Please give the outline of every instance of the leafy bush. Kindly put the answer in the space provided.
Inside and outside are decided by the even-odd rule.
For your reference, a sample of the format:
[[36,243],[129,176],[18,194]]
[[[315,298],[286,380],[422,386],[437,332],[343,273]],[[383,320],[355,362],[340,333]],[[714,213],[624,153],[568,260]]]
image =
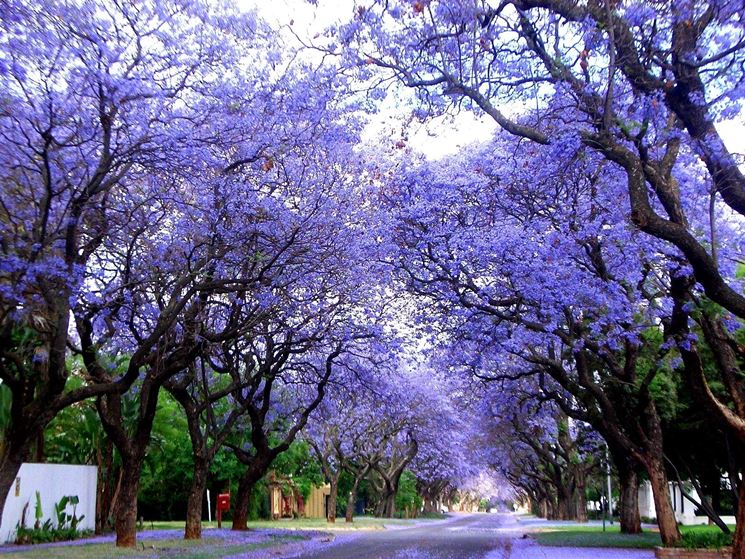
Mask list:
[[[79,496],[64,496],[54,506],[57,525],[54,526],[51,519],[41,522],[43,515],[40,493],[36,491],[35,522],[32,528],[26,527],[26,515],[28,507],[28,503],[24,506],[20,522],[16,528],[16,534],[15,543],[21,545],[73,540],[91,534],[90,530],[80,531],[76,528],[84,516],[77,517],[76,508],[79,503]],[[72,514],[68,514],[66,510],[69,504],[73,506]]]
[[705,531],[693,531],[684,533],[680,545],[686,549],[707,548],[714,548],[718,549],[732,545],[732,535],[721,532]]
[[423,502],[416,489],[416,478],[413,473],[407,470],[402,475],[399,482],[399,486],[395,498],[395,504],[397,513],[401,513],[402,517],[414,516],[421,507]]

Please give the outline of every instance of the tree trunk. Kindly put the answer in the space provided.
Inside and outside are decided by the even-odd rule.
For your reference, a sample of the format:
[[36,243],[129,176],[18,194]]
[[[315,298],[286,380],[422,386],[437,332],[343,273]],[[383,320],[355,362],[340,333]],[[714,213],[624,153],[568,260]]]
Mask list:
[[116,547],[135,547],[136,543],[137,513],[137,502],[143,457],[123,458],[122,466],[123,474],[119,491],[115,514]]
[[573,516],[571,512],[573,508],[573,496],[571,490],[564,484],[557,492],[557,515],[559,520],[574,520]]
[[539,517],[543,518],[548,519],[549,515],[548,506],[548,501],[545,499],[541,499],[538,504],[538,510],[537,512]]
[[345,522],[352,523],[353,521],[353,517],[356,504],[356,497],[359,484],[361,480],[360,478],[356,478],[354,482],[351,490],[349,494],[347,504],[345,518]]
[[107,438],[103,448],[100,452],[102,457],[99,461],[98,480],[98,496],[96,503],[95,533],[99,535],[103,534],[105,530],[110,529],[113,516],[113,499],[114,495],[118,490],[120,475],[120,469],[115,468],[113,463],[114,455],[114,446],[110,439]]
[[345,518],[345,522],[349,523],[353,522],[354,509],[356,505],[356,493],[354,490],[349,493],[346,509]]
[[395,500],[396,490],[390,490],[386,495],[384,499],[383,517],[388,518],[393,518],[395,511]]
[[203,498],[206,488],[208,469],[208,463],[204,458],[194,456],[193,478],[187,503],[186,522],[184,539],[200,539],[202,534],[202,527],[201,523],[202,517]]
[[585,489],[585,475],[583,471],[576,474],[576,483],[574,489],[574,519],[579,522],[584,523],[588,521],[586,496]]
[[735,532],[733,540],[733,548],[732,559],[739,559],[745,556],[745,480],[739,483],[736,516],[736,523]]
[[432,498],[428,496],[428,497],[424,499],[423,508],[423,512],[426,514],[430,514],[438,512],[436,509],[436,501]]
[[233,521],[232,530],[248,530],[248,511],[251,504],[251,494],[255,485],[258,480],[246,472],[238,483],[238,492],[235,497],[235,503],[233,506]]
[[337,479],[330,479],[330,491],[328,500],[327,511],[327,523],[335,523],[336,517],[337,500],[338,492],[338,476]]
[[376,505],[374,511],[374,516],[377,517],[384,517],[385,499],[382,495],[379,501]]
[[6,447],[4,448],[0,457],[0,521],[2,518],[2,513],[8,496],[13,488],[16,481],[17,475],[23,462],[23,456]]
[[617,465],[619,474],[620,496],[619,508],[620,526],[621,533],[628,534],[638,534],[642,532],[638,501],[639,485],[638,473],[631,467],[619,463]]
[[681,534],[679,530],[670,498],[669,485],[666,473],[663,465],[660,461],[652,460],[647,468],[652,488],[654,502],[657,520],[663,545],[668,546],[674,546],[681,538]]

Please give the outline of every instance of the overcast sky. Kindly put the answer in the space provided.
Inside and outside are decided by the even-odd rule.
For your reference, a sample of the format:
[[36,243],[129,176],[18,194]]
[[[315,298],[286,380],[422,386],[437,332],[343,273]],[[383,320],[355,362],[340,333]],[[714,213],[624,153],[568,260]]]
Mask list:
[[[316,7],[306,0],[236,0],[240,6],[244,6],[248,9],[255,8],[271,24],[287,25],[292,21],[294,30],[300,37],[312,37],[334,23],[347,20],[352,16],[354,9],[354,0],[318,0]],[[464,145],[487,140],[497,127],[490,118],[476,118],[473,114],[463,113],[445,123],[441,119],[409,130],[409,145],[413,148],[426,153],[429,158],[437,158],[457,152]],[[729,149],[736,153],[745,154],[745,126],[742,119],[718,124],[718,129]],[[381,112],[371,124],[367,140],[382,135],[390,138],[401,129],[390,116],[396,116],[392,110]]]

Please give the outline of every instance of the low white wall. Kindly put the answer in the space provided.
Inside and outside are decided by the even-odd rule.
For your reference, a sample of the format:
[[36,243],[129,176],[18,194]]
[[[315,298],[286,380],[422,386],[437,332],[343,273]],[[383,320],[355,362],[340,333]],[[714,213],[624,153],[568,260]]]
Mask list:
[[[20,521],[24,506],[28,503],[25,526],[32,527],[35,521],[35,507],[36,501],[35,492],[39,490],[44,517],[42,521],[50,519],[56,524],[54,506],[62,497],[77,495],[80,501],[76,508],[76,517],[86,516],[77,526],[81,529],[94,529],[97,486],[97,466],[23,463],[16,480],[9,492],[3,511],[0,527],[0,541],[4,542],[14,539],[16,527]],[[67,510],[68,514],[72,514],[72,505],[68,505]]]
[[[669,487],[671,499],[671,504],[675,512],[677,522],[683,525],[695,525],[709,522],[707,516],[695,516],[696,507],[681,494],[680,489],[677,483],[670,482]],[[639,488],[639,512],[642,517],[655,518],[656,514],[650,481],[644,481]],[[735,520],[733,516],[723,516],[722,519],[725,523],[734,524]],[[692,488],[689,493],[695,499],[700,502],[701,498],[696,490]]]

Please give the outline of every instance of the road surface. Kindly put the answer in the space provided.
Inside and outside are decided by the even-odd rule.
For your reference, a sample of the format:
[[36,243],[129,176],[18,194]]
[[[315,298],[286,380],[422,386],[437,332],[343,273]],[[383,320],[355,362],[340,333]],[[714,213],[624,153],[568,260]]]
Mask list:
[[411,527],[338,535],[333,542],[317,542],[309,545],[294,557],[298,559],[651,559],[655,556],[651,550],[631,550],[584,548],[564,548],[539,546],[532,539],[523,537],[524,531],[516,517],[506,514],[474,514],[470,515],[460,515],[444,521],[427,522]]

